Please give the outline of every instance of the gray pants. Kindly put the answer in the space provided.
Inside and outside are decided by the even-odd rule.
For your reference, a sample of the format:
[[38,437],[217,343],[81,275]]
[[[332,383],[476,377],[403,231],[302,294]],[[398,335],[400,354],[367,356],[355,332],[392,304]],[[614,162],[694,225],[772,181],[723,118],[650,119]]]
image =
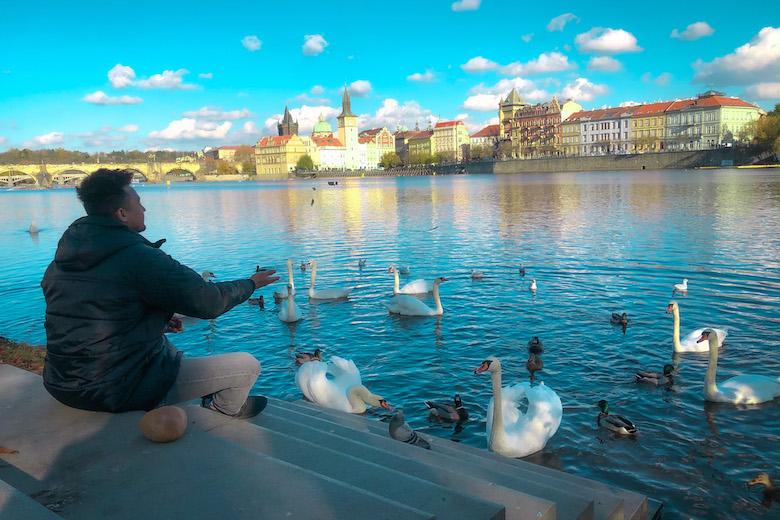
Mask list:
[[225,414],[232,414],[237,413],[245,401],[260,372],[260,363],[253,355],[243,352],[224,354],[193,358],[182,358],[179,372],[176,381],[167,394],[162,404],[173,404],[207,396],[213,394],[212,405]]

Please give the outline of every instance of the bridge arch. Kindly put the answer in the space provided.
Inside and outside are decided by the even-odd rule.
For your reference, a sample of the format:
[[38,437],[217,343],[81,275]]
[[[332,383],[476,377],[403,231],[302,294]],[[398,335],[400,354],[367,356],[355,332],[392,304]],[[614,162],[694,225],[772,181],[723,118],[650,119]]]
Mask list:
[[196,176],[192,171],[182,168],[173,168],[167,172],[164,176],[164,181],[181,182],[191,182],[196,180]]
[[0,166],[0,185],[7,186],[13,186],[25,184],[30,185],[38,185],[39,183],[37,178],[32,174],[17,170],[9,169],[3,170],[2,166]]
[[64,185],[78,185],[88,174],[86,171],[75,168],[68,168],[70,169],[63,170],[52,175],[52,183]]

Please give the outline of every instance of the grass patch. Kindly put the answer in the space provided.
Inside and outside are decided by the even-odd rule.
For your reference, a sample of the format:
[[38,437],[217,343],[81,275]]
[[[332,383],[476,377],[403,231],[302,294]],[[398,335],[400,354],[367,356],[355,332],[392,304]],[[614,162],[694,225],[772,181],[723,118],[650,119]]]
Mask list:
[[45,348],[33,346],[23,343],[18,343],[1,336],[0,337],[0,363],[7,364],[29,371],[39,374],[42,374],[46,352]]

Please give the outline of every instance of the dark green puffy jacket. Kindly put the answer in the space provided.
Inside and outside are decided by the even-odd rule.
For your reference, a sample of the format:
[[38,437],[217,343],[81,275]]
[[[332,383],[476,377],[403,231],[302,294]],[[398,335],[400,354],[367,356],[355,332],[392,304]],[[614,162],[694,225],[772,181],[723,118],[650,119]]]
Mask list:
[[54,398],[71,407],[98,411],[117,412],[152,409],[162,400],[173,384],[178,372],[181,355],[163,334],[169,320],[174,312],[198,318],[215,318],[249,298],[255,286],[250,279],[217,283],[205,282],[198,273],[181,264],[159,249],[164,240],[154,243],[117,221],[108,217],[86,216],[73,222],[60,239],[54,260],[47,269],[42,282],[46,305],[47,355],[43,374],[45,387]]

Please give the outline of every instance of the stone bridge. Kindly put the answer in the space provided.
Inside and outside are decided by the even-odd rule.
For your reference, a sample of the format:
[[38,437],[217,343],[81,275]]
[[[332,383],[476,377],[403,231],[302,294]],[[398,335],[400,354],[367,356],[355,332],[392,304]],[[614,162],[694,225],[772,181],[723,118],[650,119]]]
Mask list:
[[13,186],[24,185],[49,186],[53,184],[64,185],[76,185],[86,176],[101,168],[118,169],[128,169],[134,172],[134,181],[141,182],[167,182],[194,181],[203,177],[200,173],[201,165],[196,162],[184,162],[180,163],[172,162],[146,162],[140,163],[60,164],[25,165],[0,164],[0,186]]

